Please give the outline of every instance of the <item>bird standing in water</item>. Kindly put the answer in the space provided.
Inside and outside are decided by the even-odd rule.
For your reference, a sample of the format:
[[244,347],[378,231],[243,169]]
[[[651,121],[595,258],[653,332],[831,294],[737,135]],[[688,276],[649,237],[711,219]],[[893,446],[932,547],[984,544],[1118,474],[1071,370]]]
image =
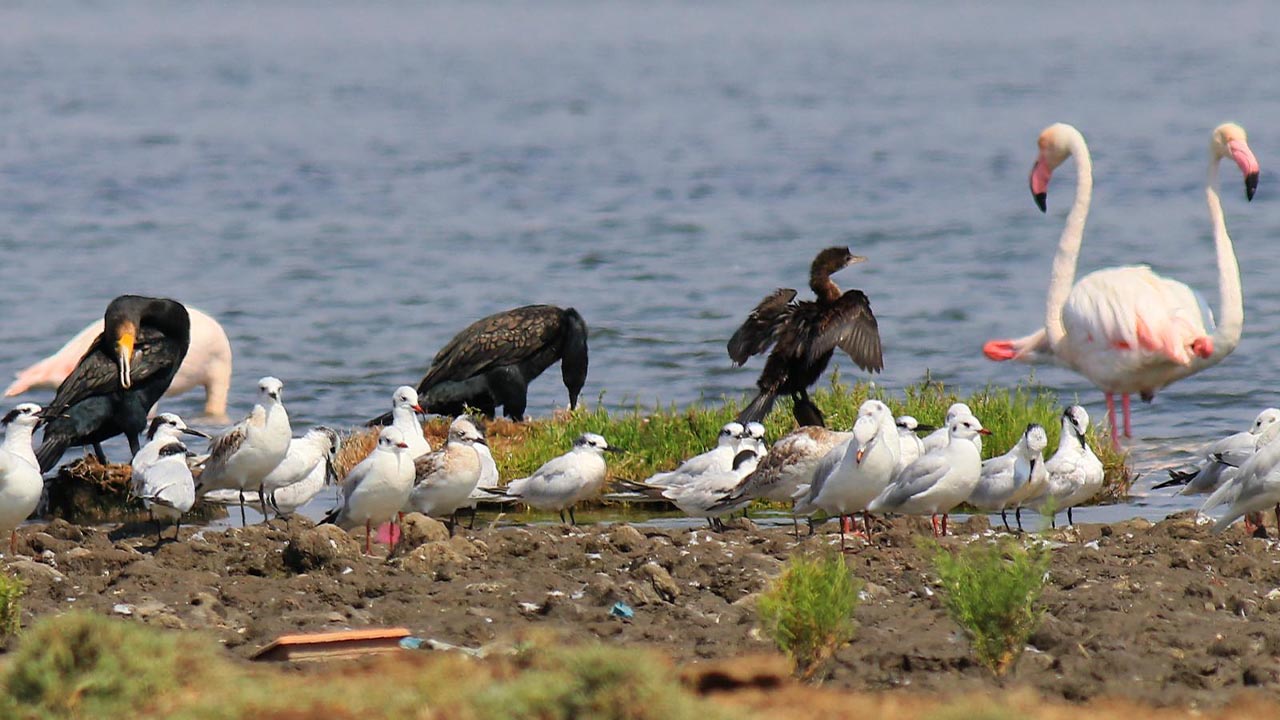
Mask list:
[[[531,305],[512,309],[482,318],[461,331],[437,353],[430,368],[417,387],[420,404],[429,413],[453,416],[461,415],[469,408],[479,409],[488,417],[493,417],[498,406],[502,406],[504,415],[513,420],[523,421],[527,404],[527,386],[553,363],[560,361],[563,382],[569,393],[569,409],[575,409],[588,371],[588,329],[581,315],[575,309],[544,305]],[[381,425],[390,421],[390,413],[374,419],[370,424]]]
[[190,341],[190,318],[185,307],[175,300],[125,295],[113,299],[104,313],[104,329],[69,375],[60,385],[54,398],[43,410],[45,431],[37,455],[42,473],[52,469],[68,447],[91,444],[100,462],[107,462],[100,442],[124,433],[133,456],[140,448],[139,437],[147,427],[149,411],[169,387],[187,353]]
[[735,365],[743,365],[750,356],[761,354],[773,346],[757,384],[760,394],[736,417],[739,423],[761,422],[771,409],[777,395],[793,396],[795,419],[803,426],[824,426],[824,416],[808,396],[808,390],[821,376],[837,347],[847,353],[859,367],[872,373],[883,369],[882,351],[877,322],[865,293],[855,289],[844,292],[830,279],[831,275],[849,266],[867,260],[843,247],[831,247],[821,251],[811,264],[810,285],[817,300],[795,302],[796,290],[779,288],[762,300],[728,342],[728,353]]

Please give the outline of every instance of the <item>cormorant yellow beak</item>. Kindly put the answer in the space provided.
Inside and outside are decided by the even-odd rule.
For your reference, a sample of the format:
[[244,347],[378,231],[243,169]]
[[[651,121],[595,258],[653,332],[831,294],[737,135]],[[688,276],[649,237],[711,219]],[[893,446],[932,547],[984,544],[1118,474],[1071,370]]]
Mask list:
[[134,351],[135,334],[132,329],[126,328],[121,331],[116,343],[116,348],[120,373],[120,383],[122,387],[127,389],[131,387],[131,358]]

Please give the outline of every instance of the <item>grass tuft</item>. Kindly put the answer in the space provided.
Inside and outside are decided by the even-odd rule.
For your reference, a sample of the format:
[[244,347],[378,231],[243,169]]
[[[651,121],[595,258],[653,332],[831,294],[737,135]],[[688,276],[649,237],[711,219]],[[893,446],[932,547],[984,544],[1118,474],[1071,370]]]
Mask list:
[[476,661],[454,654],[408,652],[360,663],[338,664],[305,673],[283,671],[276,667],[236,663],[200,636],[180,635],[137,624],[78,612],[46,619],[25,636],[20,652],[6,663],[0,683],[0,718],[70,720],[82,718],[133,718],[140,720],[225,720],[244,718],[327,718],[333,720],[381,717],[477,720],[600,718],[604,720],[720,720],[729,714],[692,694],[657,656],[636,648],[593,645],[568,645],[550,640],[527,643],[519,654]]
[[36,712],[35,717],[120,717],[114,714],[124,708],[142,708],[151,706],[157,698],[175,691],[185,682],[194,682],[193,672],[209,654],[203,644],[187,642],[172,634],[139,629],[122,622],[87,613],[77,612],[41,620],[25,637],[17,654],[10,663],[4,683],[7,698],[19,707]]
[[852,639],[856,628],[853,613],[857,606],[862,583],[852,576],[841,555],[829,554],[820,556],[795,556],[787,564],[782,573],[759,598],[757,606],[764,629],[781,651],[792,659],[797,676],[806,680],[812,679],[840,647]]
[[1043,611],[1036,606],[1043,590],[1050,559],[1049,550],[1040,547],[1026,548],[1010,539],[994,544],[975,543],[954,551],[938,548],[934,555],[934,567],[942,583],[944,605],[952,619],[964,629],[970,640],[977,659],[997,676],[1002,676],[1014,667],[1025,646],[1027,639],[1037,628]]
[[0,574],[0,641],[6,642],[18,634],[21,629],[21,597],[25,594],[27,587],[26,583],[19,578],[5,574]]

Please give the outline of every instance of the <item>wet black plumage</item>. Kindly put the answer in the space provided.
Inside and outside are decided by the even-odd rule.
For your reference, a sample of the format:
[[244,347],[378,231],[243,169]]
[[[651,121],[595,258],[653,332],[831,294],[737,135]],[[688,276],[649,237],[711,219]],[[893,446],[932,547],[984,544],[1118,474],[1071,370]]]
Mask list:
[[750,356],[761,354],[773,347],[757,383],[759,393],[737,417],[740,423],[763,421],[778,395],[793,395],[795,417],[801,425],[824,426],[824,417],[808,396],[808,388],[816,382],[826,368],[835,349],[843,349],[864,371],[877,372],[884,368],[877,322],[865,294],[856,289],[842,292],[829,276],[848,266],[866,260],[841,247],[832,247],[820,252],[811,264],[810,285],[816,296],[816,300],[794,301],[797,291],[779,288],[764,298],[729,340],[727,350],[735,365],[743,365]]
[[[588,371],[588,329],[580,314],[572,308],[565,309],[548,305],[529,305],[490,315],[465,328],[437,353],[430,368],[418,386],[419,403],[427,412],[452,416],[461,414],[466,406],[473,407],[492,417],[499,405],[507,417],[517,420],[523,419],[527,403],[527,386],[553,363],[560,361],[563,382],[569,393],[570,408],[575,408]],[[375,419],[373,423],[389,423],[390,414]]]
[[54,467],[68,447],[92,444],[100,460],[106,462],[99,443],[122,433],[127,436],[133,454],[139,449],[139,436],[147,427],[147,414],[167,389],[186,355],[190,340],[190,321],[186,308],[175,300],[127,295],[113,299],[104,313],[104,330],[58,389],[54,399],[43,409],[44,431],[41,447],[36,453],[43,473]]

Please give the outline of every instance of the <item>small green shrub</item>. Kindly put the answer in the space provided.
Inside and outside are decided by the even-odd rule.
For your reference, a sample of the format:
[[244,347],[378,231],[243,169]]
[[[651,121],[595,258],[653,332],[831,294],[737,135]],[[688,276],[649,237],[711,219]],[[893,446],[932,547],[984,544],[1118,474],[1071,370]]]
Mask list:
[[1042,611],[1036,606],[1042,592],[1050,558],[1048,550],[1040,548],[1027,549],[1011,540],[995,544],[974,544],[954,552],[941,548],[935,552],[934,565],[942,584],[944,604],[953,620],[963,628],[969,637],[978,660],[997,676],[1002,676],[1012,668],[1023,651],[1027,639],[1039,624]]
[[6,641],[19,633],[21,614],[20,600],[27,588],[26,583],[19,578],[0,573],[0,641]]
[[830,554],[823,556],[796,556],[791,559],[781,574],[759,598],[757,606],[765,630],[781,650],[793,660],[798,677],[810,680],[840,646],[852,639],[856,626],[852,615],[858,603],[862,582],[853,577],[840,554]]
[[196,672],[209,658],[208,652],[197,652],[175,635],[96,615],[80,612],[43,619],[25,636],[18,652],[9,665],[3,688],[10,700],[34,717],[126,717],[122,713],[142,714],[140,710],[185,683],[196,683]]
[[709,720],[720,715],[681,685],[678,678],[654,656],[639,650],[598,645],[556,647],[536,643],[520,653],[514,663],[520,672],[506,681],[492,683],[470,700],[479,719],[486,720],[514,720],[533,717],[542,720],[571,720],[575,718],[595,718],[602,720]]

